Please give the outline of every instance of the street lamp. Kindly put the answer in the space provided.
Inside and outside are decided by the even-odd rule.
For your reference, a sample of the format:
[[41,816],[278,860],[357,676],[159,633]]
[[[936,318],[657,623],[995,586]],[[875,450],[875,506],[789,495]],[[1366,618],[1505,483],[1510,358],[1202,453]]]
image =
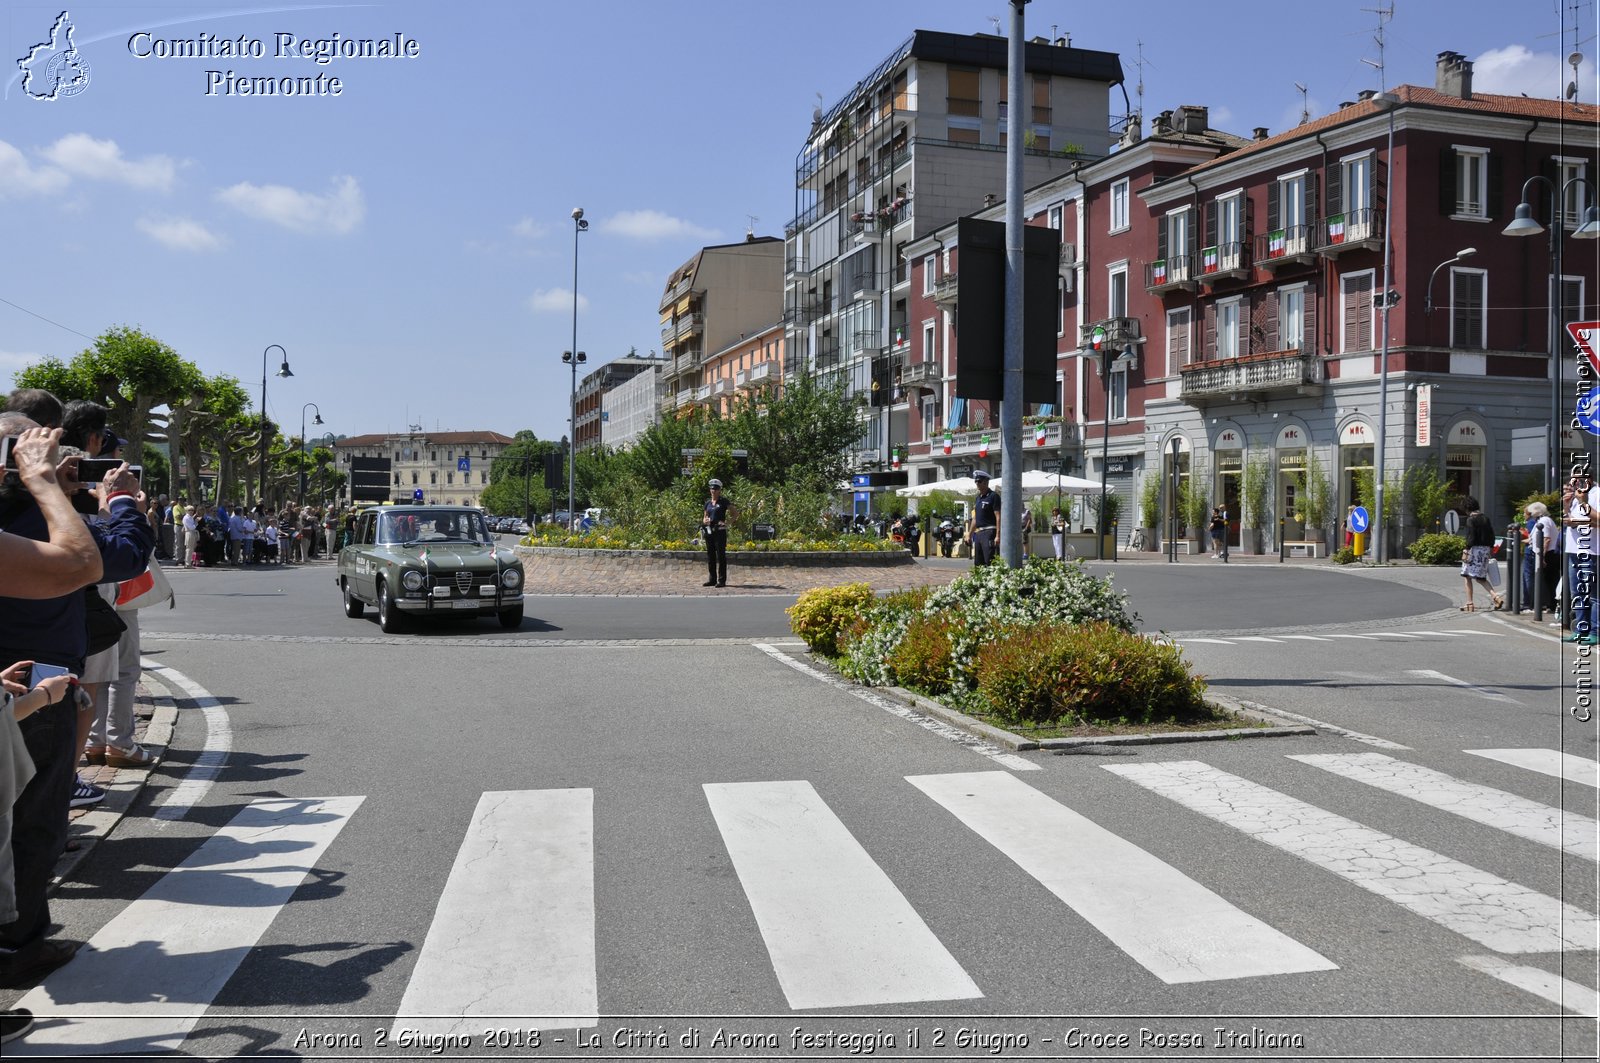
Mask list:
[[574,495],[576,436],[576,375],[577,365],[585,360],[585,354],[577,349],[578,297],[578,235],[589,228],[582,207],[576,207],[571,213],[574,223],[573,284],[573,308],[572,345],[570,351],[564,352],[563,360],[570,363],[572,378],[570,400],[569,425],[572,435],[572,445],[568,459],[569,509],[569,529],[575,505]]
[[293,376],[287,362],[286,350],[277,344],[267,345],[263,352],[263,365],[260,428],[260,466],[258,503],[264,506],[266,502],[268,450],[266,396],[267,378],[267,354],[275,347],[282,353],[283,359],[279,370],[275,375],[281,378],[287,378]]
[[1391,223],[1393,194],[1395,111],[1399,104],[1398,96],[1390,92],[1384,92],[1373,98],[1374,104],[1387,113],[1387,137],[1385,159],[1385,193],[1383,235],[1383,271],[1382,294],[1374,300],[1381,307],[1382,321],[1377,438],[1374,459],[1374,511],[1371,515],[1375,560],[1381,564],[1387,561],[1387,542],[1388,528],[1384,519],[1387,433],[1387,403],[1389,370],[1390,312],[1400,299],[1399,293],[1392,289],[1392,254]]
[[306,426],[305,413],[308,408],[317,410],[314,420],[310,422],[315,426],[322,426],[324,422],[320,415],[320,408],[313,402],[307,402],[302,409],[302,430],[300,434],[301,452],[301,459],[299,474],[299,505],[302,509],[305,504],[305,493],[308,479],[305,468],[306,452]]
[[1476,254],[1476,248],[1469,247],[1460,250],[1451,258],[1439,263],[1431,272],[1425,297],[1424,312],[1431,315],[1434,306],[1431,294],[1433,284],[1438,272],[1445,267],[1472,256]]
[[[1536,235],[1546,230],[1533,217],[1533,209],[1528,199],[1528,188],[1537,181],[1550,189],[1552,222],[1549,240],[1550,265],[1547,332],[1551,366],[1551,400],[1548,460],[1544,489],[1551,492],[1558,481],[1561,429],[1561,375],[1558,354],[1559,316],[1561,309],[1561,237],[1563,226],[1563,207],[1569,190],[1575,185],[1588,186],[1592,195],[1595,190],[1593,183],[1581,177],[1570,178],[1558,189],[1554,181],[1542,175],[1536,174],[1527,178],[1522,187],[1521,200],[1515,210],[1513,221],[1503,230],[1503,235],[1523,237]],[[1584,211],[1581,225],[1571,234],[1573,239],[1594,239],[1600,236],[1600,215],[1592,203]]]

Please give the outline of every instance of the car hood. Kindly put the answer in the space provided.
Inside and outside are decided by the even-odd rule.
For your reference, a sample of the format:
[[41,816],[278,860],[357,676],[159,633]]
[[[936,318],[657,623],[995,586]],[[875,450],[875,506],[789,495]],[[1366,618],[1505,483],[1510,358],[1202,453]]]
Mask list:
[[[457,544],[419,544],[412,546],[396,548],[395,553],[401,556],[421,560],[425,554],[427,563],[436,568],[476,568],[493,569],[495,562],[488,547],[468,547]],[[510,549],[502,549],[495,552],[502,565],[509,567],[517,564],[518,560]]]

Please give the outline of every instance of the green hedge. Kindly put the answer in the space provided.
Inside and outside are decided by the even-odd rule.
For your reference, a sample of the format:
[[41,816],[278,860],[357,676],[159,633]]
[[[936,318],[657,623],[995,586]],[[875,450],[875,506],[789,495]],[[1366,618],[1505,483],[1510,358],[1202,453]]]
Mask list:
[[1408,551],[1413,559],[1420,565],[1442,565],[1459,563],[1466,548],[1466,542],[1463,536],[1440,533],[1432,533],[1420,537],[1408,547]]

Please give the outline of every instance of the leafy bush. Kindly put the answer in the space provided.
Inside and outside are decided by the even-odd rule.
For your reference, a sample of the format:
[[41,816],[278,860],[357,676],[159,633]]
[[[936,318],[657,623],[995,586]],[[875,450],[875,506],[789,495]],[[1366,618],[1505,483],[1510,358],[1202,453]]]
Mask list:
[[1345,565],[1358,561],[1358,556],[1352,547],[1344,546],[1334,552],[1331,556],[1331,560],[1336,564]]
[[1458,563],[1462,553],[1466,548],[1465,540],[1463,536],[1438,533],[1432,533],[1420,537],[1407,548],[1414,561],[1421,565],[1438,565]]
[[1081,625],[1049,624],[1011,628],[979,651],[976,695],[991,714],[1005,723],[1100,722],[1188,721],[1204,715],[1204,678],[1191,674],[1177,647],[1149,640],[1105,622]]
[[920,614],[928,593],[925,587],[886,595],[870,606],[851,624],[847,626],[840,640],[841,656],[837,665],[845,675],[866,685],[891,685],[896,681],[890,659],[912,619]]
[[890,667],[898,684],[936,695],[949,691],[952,682],[953,650],[952,637],[956,624],[950,617],[919,615],[910,619],[901,638],[889,656]]
[[871,587],[863,581],[836,587],[816,588],[804,592],[786,612],[790,616],[792,629],[813,651],[832,657],[840,653],[839,638],[857,618],[862,616],[875,599]]

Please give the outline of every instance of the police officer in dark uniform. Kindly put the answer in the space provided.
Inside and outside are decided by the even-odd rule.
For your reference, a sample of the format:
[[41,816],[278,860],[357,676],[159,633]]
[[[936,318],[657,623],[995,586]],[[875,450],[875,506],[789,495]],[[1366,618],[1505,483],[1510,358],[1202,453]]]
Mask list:
[[727,545],[728,525],[733,516],[734,508],[731,502],[722,496],[722,482],[718,479],[710,479],[709,486],[711,498],[704,507],[703,528],[702,536],[705,542],[710,576],[703,586],[725,587],[727,580]]
[[973,506],[972,515],[969,521],[968,534],[972,547],[975,567],[985,566],[991,563],[995,555],[1000,529],[1001,499],[989,488],[990,474],[981,470],[972,474],[978,488],[978,494]]

